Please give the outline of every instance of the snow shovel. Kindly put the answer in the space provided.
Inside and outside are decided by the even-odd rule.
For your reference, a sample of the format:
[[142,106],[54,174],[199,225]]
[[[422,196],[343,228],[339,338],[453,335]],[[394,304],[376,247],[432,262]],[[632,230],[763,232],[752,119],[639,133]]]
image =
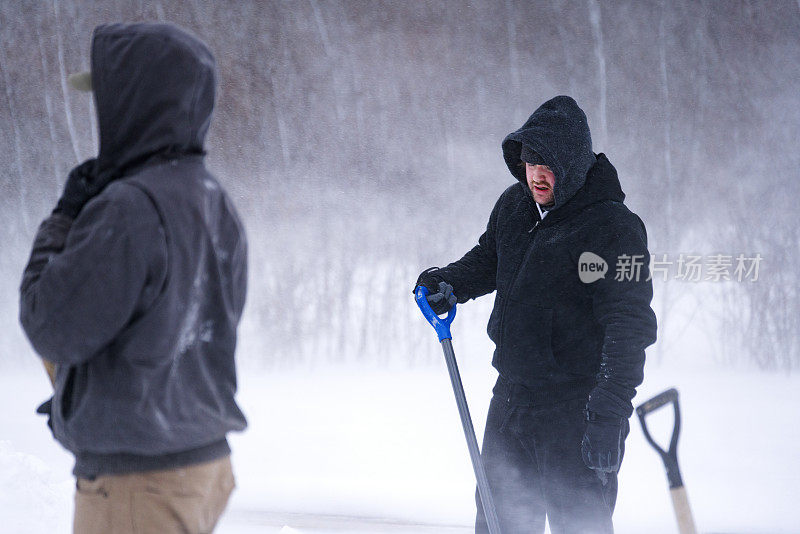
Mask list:
[[[677,445],[680,429],[680,412],[678,400],[678,392],[674,387],[654,397],[637,407],[636,411],[646,439],[660,455],[665,465],[672,501],[678,524],[679,534],[696,534],[696,528],[686,492],[679,469],[677,455]],[[647,415],[671,402],[674,410],[674,427],[668,451],[666,451],[657,444],[649,433],[645,419]]]
[[499,522],[477,442],[463,387],[458,369],[452,344],[452,337],[450,331],[450,325],[456,316],[456,305],[453,306],[444,319],[437,316],[432,309],[426,298],[429,292],[426,287],[418,286],[415,297],[418,306],[427,320],[435,330],[442,345],[448,370],[468,448],[477,482],[478,490],[490,534],[501,534]]

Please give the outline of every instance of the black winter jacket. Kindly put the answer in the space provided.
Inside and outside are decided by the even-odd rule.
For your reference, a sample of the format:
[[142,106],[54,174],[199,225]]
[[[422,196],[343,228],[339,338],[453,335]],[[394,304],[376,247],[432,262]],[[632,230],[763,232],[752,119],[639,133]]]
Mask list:
[[213,56],[202,42],[173,26],[161,24],[103,25],[95,30],[92,47],[92,76],[100,129],[99,175],[111,183],[85,206],[74,222],[60,214],[43,221],[21,287],[20,320],[33,346],[42,357],[58,365],[51,419],[55,437],[77,456],[75,472],[81,476],[157,465],[147,459],[211,447],[204,453],[218,455],[227,449],[226,432],[245,429],[245,418],[234,400],[236,331],[245,300],[247,248],[244,231],[231,202],[214,177],[204,168],[202,150],[214,103],[215,80]]
[[[652,295],[646,232],[643,222],[623,204],[624,196],[614,167],[603,154],[593,155],[586,116],[572,98],[561,96],[548,101],[533,113],[524,126],[503,141],[503,153],[510,171],[519,181],[502,194],[477,245],[461,259],[438,271],[442,278],[452,284],[460,303],[497,290],[494,307],[488,325],[488,334],[496,345],[493,363],[504,380],[521,385],[552,400],[584,395],[588,398],[588,409],[606,415],[630,416],[635,388],[643,381],[644,349],[656,340],[656,318],[650,306]],[[541,220],[526,180],[519,154],[523,143],[537,151],[555,174],[555,205]],[[585,284],[579,277],[579,257],[586,251],[604,258],[609,268],[604,278]],[[625,254],[634,257],[632,264],[640,263],[639,277],[616,276],[618,259]]]

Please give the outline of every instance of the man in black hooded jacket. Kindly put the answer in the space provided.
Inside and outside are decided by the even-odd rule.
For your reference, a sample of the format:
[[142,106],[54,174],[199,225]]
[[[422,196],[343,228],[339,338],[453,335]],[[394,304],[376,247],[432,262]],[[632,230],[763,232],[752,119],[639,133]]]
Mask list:
[[[558,96],[540,106],[520,129],[505,137],[502,148],[506,164],[517,181],[502,194],[477,245],[458,261],[422,272],[416,284],[429,288],[429,300],[437,313],[445,313],[456,300],[461,303],[497,291],[487,333],[497,346],[492,363],[499,375],[488,414],[482,452],[503,533],[543,532],[546,516],[553,533],[612,533],[612,517],[617,491],[617,474],[622,458],[635,389],[642,381],[645,349],[656,340],[656,318],[650,306],[653,288],[646,269],[650,259],[644,223],[623,204],[624,196],[614,167],[603,154],[594,155],[586,116],[571,97]],[[479,497],[476,532],[488,532]]]
[[206,45],[187,32],[169,24],[109,24],[94,29],[90,72],[76,78],[76,85],[90,85],[95,97],[100,136],[99,155],[72,170],[54,212],[39,228],[21,286],[20,321],[38,355],[55,364],[54,395],[50,406],[52,431],[56,439],[76,456],[75,533],[175,532],[210,532],[224,509],[234,485],[226,433],[245,429],[246,421],[235,400],[236,380],[234,357],[236,330],[245,301],[247,248],[244,231],[235,210],[219,183],[203,166],[203,145],[215,99],[215,60]]

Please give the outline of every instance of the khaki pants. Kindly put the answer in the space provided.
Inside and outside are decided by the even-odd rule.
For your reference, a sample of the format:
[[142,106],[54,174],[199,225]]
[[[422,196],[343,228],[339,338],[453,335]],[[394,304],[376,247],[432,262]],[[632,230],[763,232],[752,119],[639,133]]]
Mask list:
[[75,501],[74,534],[180,533],[193,534],[211,533],[224,510],[235,484],[229,455],[217,460],[176,469],[118,475],[100,476],[93,480],[78,478]]

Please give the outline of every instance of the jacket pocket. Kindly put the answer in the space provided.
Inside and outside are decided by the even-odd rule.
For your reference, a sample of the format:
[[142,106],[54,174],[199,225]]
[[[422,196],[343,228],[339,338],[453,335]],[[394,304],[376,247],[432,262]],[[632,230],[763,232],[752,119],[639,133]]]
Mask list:
[[510,379],[518,379],[524,383],[526,379],[546,378],[560,371],[555,362],[552,345],[553,310],[524,302],[508,299],[500,328],[502,332],[499,346],[500,352],[497,358],[498,370]]
[[501,338],[500,325],[502,312],[505,300],[498,292],[495,297],[494,305],[487,326],[487,333],[490,339],[499,347]]

